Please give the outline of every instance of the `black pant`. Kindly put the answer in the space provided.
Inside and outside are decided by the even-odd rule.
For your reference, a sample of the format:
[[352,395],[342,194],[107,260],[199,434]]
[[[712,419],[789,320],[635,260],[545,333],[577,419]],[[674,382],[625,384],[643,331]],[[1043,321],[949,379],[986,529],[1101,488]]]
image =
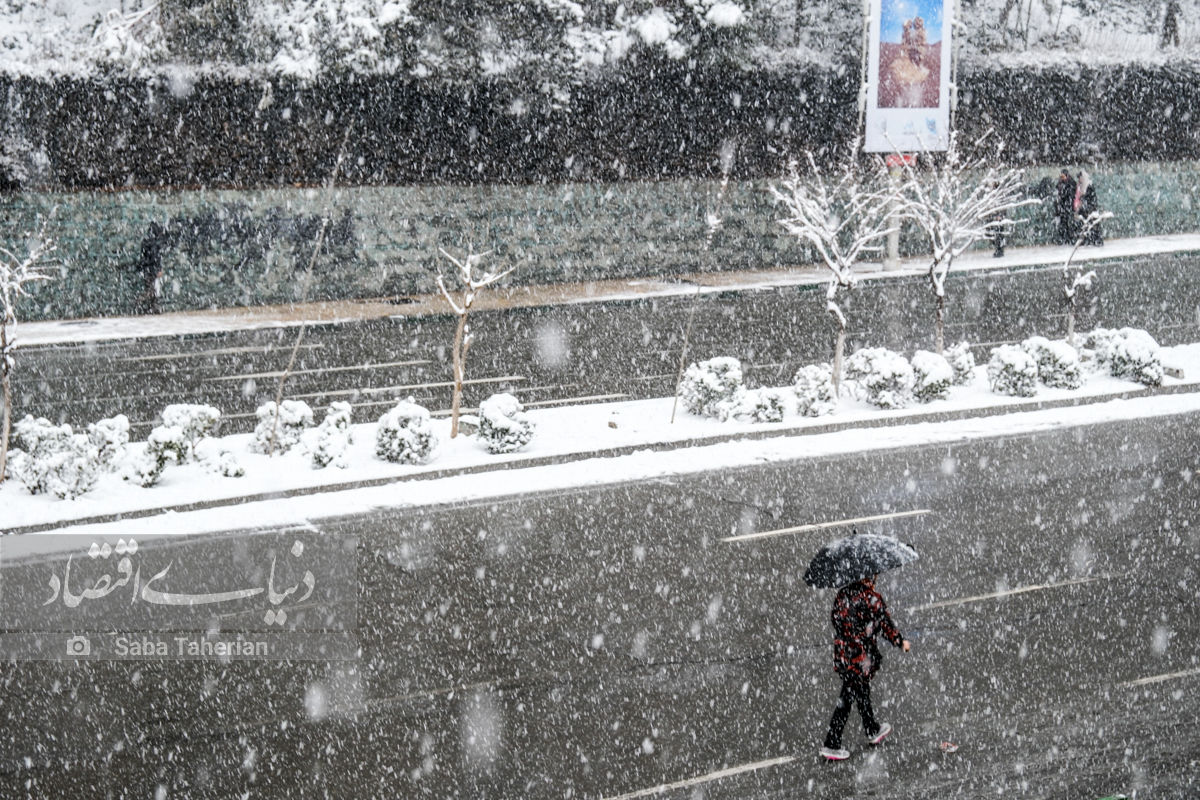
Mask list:
[[1060,212],[1058,219],[1058,239],[1060,244],[1074,244],[1077,236],[1077,227],[1073,215]]
[[828,733],[825,742],[825,746],[834,749],[840,748],[842,735],[852,704],[857,704],[862,721],[864,731],[868,738],[874,737],[880,731],[880,725],[875,719],[871,703],[869,679],[861,676],[844,675],[839,699],[832,716]]

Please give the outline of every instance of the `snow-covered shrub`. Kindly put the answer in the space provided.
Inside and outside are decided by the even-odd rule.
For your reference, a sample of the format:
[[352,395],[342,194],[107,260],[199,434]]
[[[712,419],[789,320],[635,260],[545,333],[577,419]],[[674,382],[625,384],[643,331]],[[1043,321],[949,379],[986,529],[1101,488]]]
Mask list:
[[23,483],[32,494],[50,493],[62,499],[73,499],[89,491],[96,483],[100,466],[98,451],[87,434],[75,434],[69,424],[55,425],[44,418],[36,418],[28,415],[14,425],[15,441],[19,447],[12,452],[11,474]]
[[432,421],[428,410],[416,404],[410,399],[399,403],[380,418],[376,436],[376,456],[391,462],[418,464],[428,462],[438,442],[432,428]]
[[1110,363],[1113,350],[1117,341],[1122,338],[1120,331],[1101,327],[1093,330],[1085,336],[1084,348],[1090,352],[1095,365],[1107,371]]
[[968,342],[963,341],[945,350],[944,355],[953,372],[952,381],[954,385],[969,385],[974,379],[974,373],[976,362]]
[[727,417],[732,409],[736,407],[744,390],[741,366],[737,359],[729,357],[720,357],[689,365],[679,386],[679,396],[686,411],[694,415],[719,418]]
[[793,381],[793,390],[796,396],[798,413],[805,416],[820,416],[833,413],[836,409],[837,403],[832,377],[832,367],[826,363],[803,366],[796,374]]
[[534,434],[534,424],[527,416],[522,405],[516,397],[506,392],[490,396],[480,405],[479,418],[478,438],[492,454],[514,452],[522,448],[530,442]]
[[180,427],[163,425],[152,429],[147,439],[144,451],[140,458],[128,462],[123,478],[148,488],[158,483],[167,465],[183,463],[194,453],[189,439]]
[[275,437],[275,452],[281,453],[286,452],[300,442],[305,431],[314,425],[312,408],[304,401],[284,400],[277,409],[275,402],[270,401],[260,406],[256,412],[259,422],[254,432],[254,440],[249,447],[254,452],[265,454],[271,453],[272,436]]
[[1037,362],[1039,378],[1044,385],[1054,388],[1079,389],[1082,385],[1083,380],[1078,353],[1064,341],[1054,341],[1036,336],[1026,339],[1021,345]]
[[782,422],[787,411],[787,400],[784,389],[764,388],[746,392],[742,396],[736,414],[738,418],[744,419],[757,423],[773,423]]
[[344,470],[348,465],[344,456],[353,439],[351,431],[352,419],[352,409],[350,403],[337,401],[331,403],[325,418],[313,433],[309,434],[311,459],[314,468],[324,468],[331,464]]
[[1165,374],[1159,345],[1147,331],[1141,329],[1125,328],[1114,330],[1099,328],[1088,334],[1087,344],[1094,352],[1098,365],[1106,367],[1111,375],[1140,382],[1149,386],[1160,386]]
[[845,372],[847,380],[854,382],[862,399],[880,408],[889,409],[905,407],[911,401],[915,382],[915,375],[911,364],[900,354],[885,348],[865,348],[856,352],[847,359]]
[[162,413],[163,426],[180,430],[186,448],[180,463],[194,460],[197,445],[203,438],[213,435],[220,420],[221,412],[215,407],[204,404],[172,404],[165,407]]
[[1121,329],[1124,336],[1117,344],[1112,353],[1110,363],[1110,371],[1112,375],[1137,381],[1147,386],[1158,386],[1162,384],[1165,372],[1161,359],[1160,346],[1147,331],[1136,329]]
[[914,353],[911,363],[915,378],[914,395],[920,402],[929,402],[946,397],[953,382],[954,374],[952,367],[946,358],[931,351],[919,350]]
[[1037,391],[1038,369],[1037,361],[1023,348],[1017,345],[1003,345],[992,350],[987,372],[992,391],[1001,394],[1028,397],[1034,396]]
[[225,449],[219,449],[214,452],[207,452],[199,459],[207,471],[226,477],[244,477],[245,471],[233,453]]
[[88,425],[87,433],[90,443],[97,449],[98,466],[108,470],[115,470],[126,452],[129,439],[129,421],[126,415],[120,414]]

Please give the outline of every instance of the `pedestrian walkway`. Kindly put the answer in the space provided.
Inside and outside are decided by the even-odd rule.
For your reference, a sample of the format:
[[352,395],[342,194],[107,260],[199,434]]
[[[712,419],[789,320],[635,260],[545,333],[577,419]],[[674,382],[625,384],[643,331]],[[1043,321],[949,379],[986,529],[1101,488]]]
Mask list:
[[[152,316],[98,318],[22,323],[19,329],[19,346],[63,344],[119,339],[185,335],[317,324],[333,324],[399,317],[420,317],[451,313],[444,299],[435,293],[402,297],[328,301],[166,313]],[[477,311],[664,297],[823,283],[829,274],[822,267],[807,265],[777,269],[692,273],[666,277],[628,278],[584,282],[492,288],[482,292],[472,308]],[[1074,261],[1081,263],[1175,253],[1200,252],[1200,233],[1109,240],[1102,248],[1086,247],[1078,249]],[[988,248],[969,252],[956,260],[953,272],[1024,269],[1062,265],[1071,249],[1065,246],[1009,247],[1005,256],[995,259]],[[861,264],[857,273],[863,282],[923,275],[929,262],[920,257],[902,260],[895,269],[884,269],[880,262]]]

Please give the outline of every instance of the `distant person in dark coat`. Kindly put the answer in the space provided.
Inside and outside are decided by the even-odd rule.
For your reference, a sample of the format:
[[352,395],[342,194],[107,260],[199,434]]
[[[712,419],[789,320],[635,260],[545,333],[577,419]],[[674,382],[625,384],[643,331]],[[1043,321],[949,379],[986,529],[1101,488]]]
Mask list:
[[1179,0],[1168,0],[1165,15],[1161,42],[1160,46],[1162,50],[1172,46],[1178,48],[1180,44],[1179,25],[1178,21],[1182,11]]
[[907,652],[910,647],[893,622],[883,599],[875,589],[875,579],[874,575],[843,587],[837,593],[830,618],[835,629],[834,652],[834,668],[842,680],[842,687],[820,755],[831,761],[845,760],[850,753],[841,747],[841,738],[852,705],[858,706],[865,734],[872,745],[878,745],[893,730],[888,723],[881,724],[875,719],[870,696],[870,681],[883,661],[875,638],[881,634],[891,643]]
[[1102,246],[1103,242],[1100,223],[1097,219],[1089,228],[1087,222],[1093,215],[1099,213],[1099,209],[1095,187],[1086,171],[1079,172],[1076,194],[1077,198],[1077,211],[1081,230],[1085,231],[1083,241],[1085,245]]
[[1075,204],[1077,183],[1065,166],[1060,172],[1057,187],[1057,193],[1056,214],[1058,222],[1058,232],[1057,236],[1059,244],[1073,244],[1076,236],[1076,215]]
[[[994,246],[993,257],[1003,257],[1005,253],[1004,251],[1006,238],[1008,231],[1008,224],[1007,213],[1004,211],[997,211],[991,215],[988,222],[990,235]],[[998,181],[993,181],[991,186],[994,190],[999,185]]]
[[140,256],[137,268],[142,278],[143,289],[138,298],[138,312],[143,313],[157,314],[161,312],[160,301],[163,274],[162,261],[162,252],[168,243],[168,238],[162,226],[156,222],[152,222],[142,242]]

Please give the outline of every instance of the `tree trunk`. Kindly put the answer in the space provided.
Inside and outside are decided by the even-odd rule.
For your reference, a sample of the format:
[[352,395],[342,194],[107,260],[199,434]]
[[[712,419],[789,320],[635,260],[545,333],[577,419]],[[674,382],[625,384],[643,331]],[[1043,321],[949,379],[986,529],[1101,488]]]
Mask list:
[[4,370],[2,379],[3,389],[3,401],[2,424],[0,424],[0,483],[4,482],[6,474],[11,423],[11,389],[8,371]]
[[4,482],[6,475],[9,443],[11,427],[11,396],[10,373],[7,358],[8,345],[7,332],[7,317],[0,317],[0,360],[0,383],[2,383],[2,400],[3,404],[2,419],[0,423],[0,485]]
[[465,358],[464,345],[467,317],[467,313],[459,314],[453,349],[453,361],[454,383],[451,411],[451,439],[457,436],[465,371],[464,364]]
[[840,324],[835,343],[835,348],[832,375],[835,399],[840,399],[841,394],[840,391],[846,333],[846,328]]
[[1067,316],[1067,324],[1066,339],[1068,344],[1075,349],[1074,333],[1075,321],[1075,308],[1073,300],[1068,303]]
[[943,355],[944,351],[944,312],[945,300],[943,295],[939,295],[937,299],[936,318],[935,350],[938,355]]

